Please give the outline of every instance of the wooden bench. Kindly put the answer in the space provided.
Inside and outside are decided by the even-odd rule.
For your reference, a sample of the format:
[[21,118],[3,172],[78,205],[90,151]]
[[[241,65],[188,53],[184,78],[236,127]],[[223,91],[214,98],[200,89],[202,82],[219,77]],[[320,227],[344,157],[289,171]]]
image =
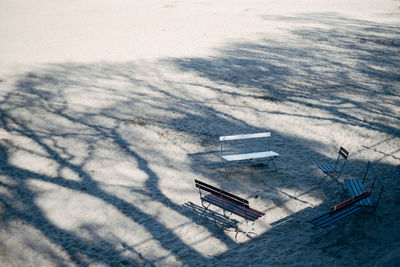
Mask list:
[[314,225],[322,228],[326,228],[339,221],[363,209],[365,206],[361,204],[365,199],[369,197],[371,193],[371,189],[368,190],[358,195],[349,199],[330,208],[330,209],[307,221],[308,222]]
[[[221,155],[221,164],[225,171],[226,176],[228,175],[227,170],[227,166],[229,162],[243,162],[251,166],[251,163],[256,163],[256,160],[260,160],[267,159],[267,164],[271,161],[273,165],[276,172],[277,170],[274,159],[280,155],[276,152],[270,150],[270,142],[271,132],[261,132],[263,133],[245,134],[225,136],[220,136],[219,139],[221,150],[220,157]],[[257,143],[249,147],[242,147],[242,151],[233,149],[228,150],[224,150],[224,145],[227,142],[244,140],[249,139],[253,139],[260,140],[260,138],[267,138],[267,143],[265,147],[263,144]]]
[[[350,195],[352,197],[356,196],[363,192],[365,192],[365,188],[363,183],[358,179],[344,179],[345,184]],[[369,197],[364,199],[360,202],[361,205],[368,206],[372,206],[372,202],[370,198]]]
[[372,164],[368,162],[364,176],[362,180],[356,178],[344,179],[345,184],[350,196],[354,197],[366,191],[366,187],[372,190],[373,195],[366,198],[362,200],[359,204],[365,206],[373,208],[373,211],[375,211],[380,199],[384,189],[383,185],[378,178]]
[[[254,209],[249,206],[249,201],[228,192],[195,179],[195,185],[199,190],[200,197],[201,203],[204,208],[204,212],[206,212],[211,204],[218,207],[222,209],[225,216],[225,212],[229,212],[245,219],[247,228],[246,235],[251,231],[255,232],[253,226],[256,220],[265,215],[265,213],[258,211]],[[203,194],[203,192],[207,192],[207,194]],[[252,222],[251,226],[248,222]],[[208,205],[203,204],[208,202]]]

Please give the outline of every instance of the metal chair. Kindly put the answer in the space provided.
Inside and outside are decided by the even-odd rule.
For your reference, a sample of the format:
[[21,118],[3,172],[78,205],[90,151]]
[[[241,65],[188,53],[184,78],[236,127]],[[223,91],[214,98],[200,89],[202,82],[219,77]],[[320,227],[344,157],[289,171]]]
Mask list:
[[348,157],[349,153],[347,150],[342,147],[340,147],[338,154],[337,161],[333,164],[317,164],[319,168],[325,175],[320,181],[320,183],[328,177],[332,179],[333,181],[337,183],[342,187],[343,191],[345,191],[345,189],[342,183],[340,183],[338,179],[342,175],[345,164]]

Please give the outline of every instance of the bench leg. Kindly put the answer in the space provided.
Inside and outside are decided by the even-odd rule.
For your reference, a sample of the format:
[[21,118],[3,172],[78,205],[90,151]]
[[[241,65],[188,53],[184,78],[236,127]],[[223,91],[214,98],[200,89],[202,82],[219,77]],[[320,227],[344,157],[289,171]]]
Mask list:
[[275,172],[277,172],[277,168],[274,162],[274,159],[271,160],[275,170]]
[[224,161],[221,157],[221,161],[218,168],[218,171],[221,172],[221,169],[224,168]]
[[220,164],[221,168],[219,169],[223,168],[224,170],[225,177],[227,180],[228,176],[227,163],[225,163],[225,162],[221,157],[221,166]]
[[383,221],[381,217],[379,215],[375,214],[375,210],[376,212],[375,208],[373,211],[369,211],[367,212],[369,216],[370,215],[378,218],[380,223],[383,223]]
[[273,166],[275,172],[277,172],[277,168],[274,162],[274,158],[269,158],[267,162],[266,160],[266,166],[269,167],[269,163],[271,162]]
[[253,174],[253,170],[252,165],[253,167],[252,160],[250,159],[248,160],[246,165],[248,165],[250,169],[251,177]]

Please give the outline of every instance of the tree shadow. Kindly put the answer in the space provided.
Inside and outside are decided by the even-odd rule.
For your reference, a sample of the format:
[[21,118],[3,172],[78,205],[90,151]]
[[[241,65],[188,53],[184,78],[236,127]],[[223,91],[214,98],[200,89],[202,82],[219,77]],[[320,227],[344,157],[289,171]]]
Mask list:
[[[251,201],[272,199],[264,211],[279,208],[290,214],[295,213],[288,203],[291,199],[304,206],[312,204],[302,198],[306,193],[328,205],[342,198],[333,190],[312,190],[315,184],[312,178],[302,182],[301,177],[313,176],[312,160],[328,159],[316,150],[324,145],[317,140],[306,140],[275,130],[277,152],[282,152],[281,162],[277,161],[279,173],[266,175],[261,168],[251,177],[239,174],[227,180],[213,170],[214,159],[208,157],[217,147],[217,137],[229,133],[244,133],[271,130],[233,115],[218,105],[254,112],[261,116],[263,112],[244,104],[222,103],[226,97],[249,98],[283,105],[291,103],[317,110],[316,114],[330,114],[308,116],[318,121],[328,121],[343,126],[355,126],[381,132],[396,141],[399,136],[399,118],[391,113],[399,103],[398,45],[399,29],[382,24],[354,20],[336,15],[307,14],[299,17],[265,18],[286,21],[317,22],[324,27],[308,27],[291,31],[296,44],[281,43],[265,38],[255,43],[234,43],[220,50],[220,56],[205,58],[167,59],[148,66],[134,62],[109,64],[52,64],[21,75],[0,102],[0,123],[6,134],[0,146],[1,168],[1,187],[6,193],[0,195],[3,225],[7,227],[16,219],[24,221],[65,252],[70,261],[80,265],[88,265],[94,262],[126,265],[167,264],[174,260],[189,265],[200,264],[217,264],[221,260],[234,266],[260,263],[282,265],[299,259],[308,262],[308,255],[322,255],[323,251],[314,252],[301,242],[308,239],[310,230],[303,220],[311,214],[309,209],[297,212],[259,236],[241,245],[217,232],[214,224],[205,222],[193,230],[209,232],[227,250],[214,257],[207,257],[181,237],[178,224],[164,221],[166,211],[172,213],[179,223],[188,224],[193,221],[197,208],[191,214],[182,203],[197,199],[191,175],[200,175],[226,189],[243,194],[251,192]],[[83,223],[74,231],[61,226],[37,203],[42,191],[32,186],[32,180],[99,200],[105,206],[110,206],[118,212],[118,218],[107,218],[115,224],[126,218],[135,225],[128,229],[138,233],[145,231],[163,253],[160,257],[157,250],[144,255],[138,248],[119,237],[107,237],[91,223]],[[391,177],[399,174],[399,168],[382,162],[376,167],[384,171],[385,181],[394,190],[398,190],[398,186]],[[164,177],[169,175],[180,175],[175,180],[183,181],[168,192]],[[381,212],[389,219],[388,229],[397,229],[390,208],[384,207]],[[295,230],[303,237],[291,243],[289,232]],[[355,173],[365,162],[353,162],[349,174]],[[193,87],[208,93],[206,99],[194,92]],[[184,76],[181,72],[195,72],[197,79]],[[125,172],[117,172],[121,163],[134,166],[125,168]],[[279,259],[263,256],[265,248]],[[384,198],[383,202],[400,203],[399,199]],[[292,112],[285,115],[295,118],[306,115]],[[372,238],[366,227],[375,225],[370,223],[360,227]],[[51,257],[62,266],[55,251]],[[265,115],[284,114],[279,109]],[[398,157],[398,149],[386,154]],[[369,256],[367,260],[377,260],[376,256]],[[302,151],[294,155],[284,152]],[[349,226],[345,231],[350,232],[355,227]],[[393,36],[387,40],[382,34]],[[304,170],[298,171],[299,163]],[[361,253],[353,248],[358,257]]]
[[[246,96],[266,100],[266,103],[273,102],[295,103],[323,112],[326,116],[312,116],[317,120],[322,120],[371,129],[396,137],[400,136],[399,125],[399,118],[396,114],[397,107],[400,103],[400,76],[398,70],[400,66],[400,27],[386,24],[353,19],[334,13],[312,14],[289,17],[264,16],[264,19],[273,21],[277,20],[295,25],[300,22],[302,27],[287,30],[290,35],[289,42],[279,42],[266,38],[258,42],[238,42],[219,49],[217,56],[202,58],[187,58],[172,60],[183,71],[194,72],[200,76],[212,81],[216,84],[240,88],[240,92],[226,93],[235,96]],[[301,114],[285,114],[295,117]],[[283,113],[277,110],[276,114]]]

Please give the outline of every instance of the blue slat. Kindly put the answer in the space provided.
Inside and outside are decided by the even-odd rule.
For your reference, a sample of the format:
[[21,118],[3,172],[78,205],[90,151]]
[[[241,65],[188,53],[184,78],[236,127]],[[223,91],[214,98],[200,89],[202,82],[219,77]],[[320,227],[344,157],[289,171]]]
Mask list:
[[349,208],[341,210],[330,215],[331,211],[330,210],[319,215],[308,221],[308,222],[313,224],[322,228],[325,228],[334,223],[349,216],[350,215],[360,210],[363,207],[354,205],[355,206],[350,206]]
[[325,220],[321,225],[322,228],[325,228],[334,223],[349,216],[350,215],[360,210],[363,207],[357,206],[352,206],[351,208],[347,209],[344,210],[339,213],[335,214],[335,216],[332,216],[329,220]]
[[325,164],[327,165],[318,165],[318,166],[324,173],[329,172],[335,172],[336,170],[334,166],[329,164]]
[[[365,187],[364,186],[361,181],[362,180],[356,179],[344,179],[344,181],[351,197],[354,197],[366,191]],[[362,200],[359,203],[359,205],[369,206],[372,206],[372,202],[370,198],[369,197]]]

